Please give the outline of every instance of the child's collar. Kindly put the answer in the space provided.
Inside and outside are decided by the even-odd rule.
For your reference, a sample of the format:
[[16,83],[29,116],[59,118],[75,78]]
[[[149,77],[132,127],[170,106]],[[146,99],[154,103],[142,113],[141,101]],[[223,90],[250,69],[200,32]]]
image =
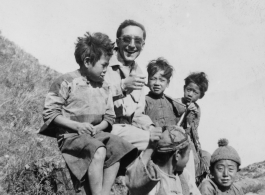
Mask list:
[[217,189],[222,192],[226,192],[227,194],[231,194],[229,193],[232,189],[232,186],[235,184],[231,183],[233,184],[229,187],[229,189],[224,190],[219,188],[221,187],[219,186],[215,183],[214,178],[210,178],[209,180],[210,180],[212,184],[216,187],[216,191]]
[[164,93],[157,95],[153,93],[150,91],[149,91],[148,95],[153,98],[156,99],[164,99],[165,97]]

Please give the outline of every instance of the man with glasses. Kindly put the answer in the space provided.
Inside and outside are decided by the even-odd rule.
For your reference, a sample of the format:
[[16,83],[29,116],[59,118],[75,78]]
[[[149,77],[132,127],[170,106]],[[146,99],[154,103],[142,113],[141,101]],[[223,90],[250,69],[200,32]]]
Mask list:
[[117,45],[116,52],[110,61],[105,80],[110,84],[113,97],[116,119],[112,129],[111,133],[117,135],[131,143],[140,150],[146,149],[150,139],[154,140],[161,136],[161,128],[155,128],[153,123],[149,116],[143,114],[145,105],[145,95],[143,87],[145,84],[145,76],[142,75],[142,72],[135,60],[140,54],[145,44],[146,32],[143,25],[133,20],[125,20],[119,27],[116,34],[117,38],[116,41]]

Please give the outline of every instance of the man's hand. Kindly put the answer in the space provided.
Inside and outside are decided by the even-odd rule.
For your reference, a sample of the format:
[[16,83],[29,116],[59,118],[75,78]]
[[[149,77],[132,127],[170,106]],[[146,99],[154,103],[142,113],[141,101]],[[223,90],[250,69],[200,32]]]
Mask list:
[[96,128],[94,128],[94,126],[92,124],[88,123],[78,123],[76,129],[79,135],[84,134],[88,134],[92,136],[96,134]]
[[131,75],[131,73],[128,77],[122,80],[122,86],[124,90],[141,90],[142,88],[145,84],[145,76],[139,75]]
[[150,131],[150,135],[149,146],[150,147],[154,148],[159,140],[161,139],[162,135],[162,129],[161,127],[157,127],[151,126],[149,130]]
[[190,111],[193,111],[197,114],[199,112],[197,106],[193,103],[191,103],[189,104],[187,109]]

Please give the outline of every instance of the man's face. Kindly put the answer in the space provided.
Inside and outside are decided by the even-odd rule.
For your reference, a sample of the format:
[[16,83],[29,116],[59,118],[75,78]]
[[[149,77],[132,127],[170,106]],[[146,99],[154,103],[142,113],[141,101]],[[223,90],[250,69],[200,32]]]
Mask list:
[[102,54],[99,60],[93,65],[93,64],[89,62],[85,63],[87,74],[90,80],[94,81],[95,82],[102,82],[104,81],[104,77],[107,69],[108,63],[109,65],[110,56]]
[[235,179],[236,174],[238,170],[238,166],[237,163],[231,160],[220,160],[215,163],[213,169],[212,167],[211,173],[214,177],[214,180],[217,185],[223,190],[228,190],[233,183]]
[[148,84],[150,89],[153,94],[158,95],[163,94],[165,90],[169,83],[169,81],[164,77],[163,76],[164,72],[163,70],[159,70],[157,73],[152,76],[148,78]]
[[144,44],[143,31],[140,27],[136,26],[128,26],[123,29],[122,28],[121,37],[117,38],[117,43],[119,50],[119,52],[122,58],[125,62],[132,62],[140,55],[142,48],[143,50]]

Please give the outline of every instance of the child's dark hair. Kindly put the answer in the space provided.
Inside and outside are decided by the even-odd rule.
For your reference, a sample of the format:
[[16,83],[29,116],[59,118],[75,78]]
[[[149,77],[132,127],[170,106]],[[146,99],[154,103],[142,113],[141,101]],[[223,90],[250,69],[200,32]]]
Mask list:
[[157,72],[161,70],[164,71],[163,77],[165,77],[169,82],[172,75],[174,69],[173,66],[169,64],[167,60],[161,57],[155,60],[150,61],[148,65],[147,64],[147,68],[148,76],[149,78],[156,74]]
[[196,73],[191,73],[189,76],[184,79],[185,83],[185,86],[184,87],[188,86],[190,83],[194,83],[199,86],[200,91],[201,93],[201,97],[200,95],[201,99],[205,94],[205,93],[208,89],[208,82],[209,82],[207,78],[207,75],[203,72],[194,72]]
[[75,53],[74,53],[76,61],[80,66],[82,66],[86,57],[89,57],[89,62],[94,65],[100,58],[102,54],[109,56],[112,56],[113,52],[114,44],[107,35],[99,32],[92,34],[92,35],[88,32],[83,36],[85,37],[78,37],[75,49]]

